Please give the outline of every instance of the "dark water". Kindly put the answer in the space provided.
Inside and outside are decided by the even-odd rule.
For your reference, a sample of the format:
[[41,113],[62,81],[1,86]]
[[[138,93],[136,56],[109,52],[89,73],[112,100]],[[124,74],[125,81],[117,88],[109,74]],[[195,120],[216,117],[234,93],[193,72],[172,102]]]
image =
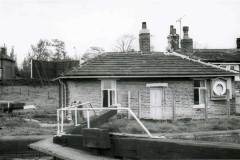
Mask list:
[[4,154],[0,154],[0,160],[53,160],[53,158],[49,156],[45,155],[41,153],[37,153],[35,152],[33,153],[21,153],[23,154],[18,153]]
[[36,151],[29,148],[29,144],[33,143],[42,139],[39,138],[33,139],[27,137],[25,138],[19,138],[17,135],[16,137],[8,138],[4,138],[0,139],[0,160],[23,160],[21,159],[30,160],[49,160],[52,158],[47,155]]

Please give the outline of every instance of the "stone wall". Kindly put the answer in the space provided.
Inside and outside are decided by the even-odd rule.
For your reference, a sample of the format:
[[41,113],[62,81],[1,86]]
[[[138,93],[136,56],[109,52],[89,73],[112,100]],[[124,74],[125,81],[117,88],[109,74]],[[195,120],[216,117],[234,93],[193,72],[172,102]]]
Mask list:
[[[121,80],[117,81],[118,102],[123,106],[121,107],[128,107],[128,91],[132,92],[131,93],[131,99],[130,97],[131,103],[131,109],[138,115],[142,118],[151,118],[150,109],[150,88],[145,86],[148,83],[168,83],[168,87],[163,90],[164,93],[165,91],[165,96],[163,104],[164,119],[172,119],[173,115],[172,113],[173,111],[173,96],[175,93],[175,103],[176,115],[175,113],[176,118],[191,117],[192,113],[193,95],[193,85],[192,81],[188,80],[181,81],[157,80],[146,80],[142,79],[144,80]],[[139,109],[139,103],[138,94],[140,94],[141,100],[141,112],[140,115],[138,111]]]
[[59,102],[58,97],[59,99],[58,92],[58,85],[41,86],[39,85],[35,86],[27,85],[15,85],[11,86],[0,86],[0,100],[9,101],[13,101],[26,103],[28,105],[36,105],[37,107],[37,111],[41,111],[51,113],[56,113],[56,109],[57,109],[59,104],[57,103]]
[[[165,96],[162,109],[164,113],[163,119],[173,119],[173,106],[175,106],[175,115],[174,115],[176,119],[187,118],[201,119],[205,117],[205,112],[204,108],[200,109],[193,108],[194,103],[193,84],[193,79],[117,79],[117,103],[121,104],[122,107],[128,107],[129,96],[128,96],[130,91],[130,105],[135,114],[141,118],[147,118],[151,119],[150,106],[150,88],[145,86],[148,83],[168,83],[168,87],[163,90]],[[93,80],[86,80],[82,80],[74,81],[67,81],[68,91],[68,100],[70,104],[74,101],[91,102],[94,107],[102,107],[101,92],[101,81],[97,79]],[[208,118],[218,117],[227,115],[227,104],[226,100],[222,100],[214,101],[210,99],[210,82],[208,79],[207,83],[208,91],[207,90],[208,96],[207,101],[209,106],[208,111]],[[139,102],[139,97],[142,99]]]

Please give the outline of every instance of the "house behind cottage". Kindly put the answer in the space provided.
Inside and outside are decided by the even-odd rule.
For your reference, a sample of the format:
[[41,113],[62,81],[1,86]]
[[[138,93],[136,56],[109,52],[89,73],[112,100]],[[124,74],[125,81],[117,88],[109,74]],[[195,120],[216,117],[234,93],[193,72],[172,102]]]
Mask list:
[[[115,104],[119,104],[123,107],[130,107],[139,118],[154,119],[167,119],[190,118],[196,119],[210,117],[220,117],[235,112],[234,103],[234,83],[233,78],[237,72],[232,71],[193,59],[183,55],[176,53],[151,52],[144,48],[150,48],[150,38],[142,39],[142,31],[140,31],[139,39],[140,45],[140,52],[130,53],[107,53],[98,56],[88,61],[81,67],[76,70],[69,72],[58,78],[60,82],[60,95],[61,107],[65,107],[75,101],[79,101],[83,102],[90,101],[94,107],[110,107]],[[142,28],[144,31],[146,28],[144,24]],[[147,33],[150,34],[149,29]]]
[[15,61],[7,55],[7,51],[6,47],[1,47],[0,50],[0,81],[6,80],[15,79],[16,75],[15,74]]

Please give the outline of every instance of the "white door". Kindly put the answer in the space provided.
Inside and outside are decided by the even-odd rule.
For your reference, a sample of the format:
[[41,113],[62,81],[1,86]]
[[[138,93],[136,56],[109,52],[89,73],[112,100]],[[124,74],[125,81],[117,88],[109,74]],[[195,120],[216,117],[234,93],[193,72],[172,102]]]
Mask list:
[[162,104],[163,98],[163,92],[162,88],[150,88],[150,118],[155,119],[162,119],[163,117],[163,112],[162,114],[163,110],[162,110],[163,108]]

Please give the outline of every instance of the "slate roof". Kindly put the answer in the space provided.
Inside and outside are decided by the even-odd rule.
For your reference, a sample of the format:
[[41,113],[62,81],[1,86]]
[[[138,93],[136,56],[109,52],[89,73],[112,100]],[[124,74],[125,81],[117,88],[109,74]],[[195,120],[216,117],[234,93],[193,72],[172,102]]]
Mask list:
[[207,65],[192,61],[193,60],[184,59],[181,57],[173,55],[167,55],[160,53],[145,54],[135,53],[109,53],[97,56],[86,63],[79,68],[75,69],[70,72],[66,73],[62,78],[78,77],[79,78],[86,76],[91,77],[107,76],[118,77],[126,77],[130,76],[135,77],[194,77],[215,76],[222,75],[231,76],[235,74],[235,73]]
[[240,63],[240,50],[238,49],[195,49],[193,55],[194,57],[198,57],[200,58],[204,61],[210,62],[231,63]]

